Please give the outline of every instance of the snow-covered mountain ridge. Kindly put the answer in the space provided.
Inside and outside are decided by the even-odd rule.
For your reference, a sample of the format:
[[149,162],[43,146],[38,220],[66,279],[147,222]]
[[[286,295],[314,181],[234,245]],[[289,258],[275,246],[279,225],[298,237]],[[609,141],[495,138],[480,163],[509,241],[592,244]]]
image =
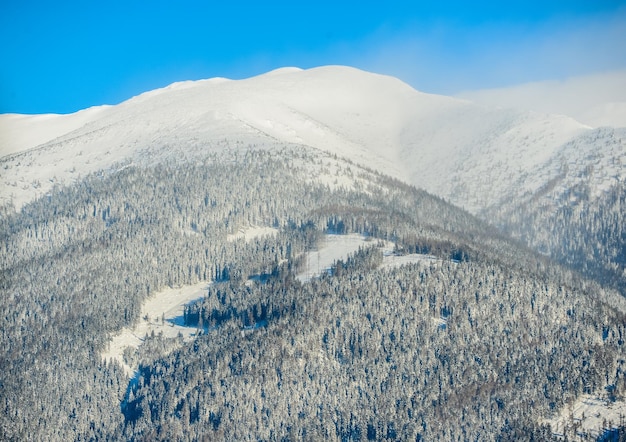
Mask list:
[[343,157],[428,190],[476,213],[499,206],[500,202],[532,198],[550,182],[563,178],[564,162],[568,164],[567,175],[576,177],[589,170],[589,149],[575,148],[593,138],[592,150],[596,150],[591,184],[594,188],[624,177],[625,129],[593,129],[568,117],[482,106],[463,100],[419,92],[397,79],[340,66],[329,66],[306,70],[287,68],[244,80],[213,79],[178,83],[142,94],[118,105],[98,107],[68,115],[32,116],[0,115],[1,142],[0,197],[4,202],[11,200],[17,208],[47,191],[55,184],[67,184],[81,176],[123,162],[142,164],[158,162],[165,158],[188,159],[201,158],[209,152],[222,151],[225,146],[236,149],[257,146],[304,145]]

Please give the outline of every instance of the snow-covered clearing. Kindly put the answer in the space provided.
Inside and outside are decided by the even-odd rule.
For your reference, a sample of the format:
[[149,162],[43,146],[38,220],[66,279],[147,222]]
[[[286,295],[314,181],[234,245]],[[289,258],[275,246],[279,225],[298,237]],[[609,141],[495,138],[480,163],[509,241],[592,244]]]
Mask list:
[[607,399],[599,396],[586,394],[582,396],[573,404],[562,409],[559,415],[551,419],[546,419],[541,422],[551,425],[553,434],[560,436],[564,436],[566,428],[573,428],[574,424],[578,426],[577,433],[577,440],[588,440],[586,435],[590,435],[594,437],[601,435],[604,430],[621,426],[626,425],[626,401],[622,400],[611,402]]
[[307,252],[305,259],[304,269],[295,277],[303,283],[328,271],[336,261],[344,260],[351,254],[357,251],[366,244],[366,237],[358,234],[341,235],[337,234],[327,234],[321,242],[317,250]]
[[240,228],[237,233],[226,236],[228,241],[235,241],[239,239],[243,239],[247,242],[260,237],[267,236],[273,236],[278,233],[278,229],[270,227],[256,226],[252,226],[245,228]]
[[[184,306],[202,298],[205,294],[209,283],[205,281],[196,284],[162,291],[155,294],[142,305],[139,323],[133,329],[125,328],[111,338],[108,348],[101,355],[103,360],[117,360],[123,367],[128,376],[132,377],[137,368],[129,366],[124,360],[123,354],[126,348],[137,349],[144,341],[145,336],[153,333],[168,338],[173,338],[181,334],[186,341],[195,336],[196,328],[184,326],[183,321]],[[390,268],[418,262],[433,262],[441,260],[432,256],[413,254],[399,256],[394,254],[394,244],[388,241],[381,241],[357,234],[344,235],[326,234],[318,250],[307,252],[305,268],[297,277],[300,281],[305,282],[329,270],[335,262],[346,259],[360,248],[375,245],[381,249],[384,256],[381,268]],[[229,241],[242,238],[248,241],[256,237],[277,234],[277,229],[266,227],[250,227],[230,236]]]
[[383,252],[383,261],[381,267],[388,269],[414,263],[423,263],[440,262],[440,259],[430,255],[417,254],[397,255],[394,252],[394,244],[388,241],[382,241],[374,238],[356,234],[341,235],[337,234],[326,234],[317,250],[307,252],[305,259],[304,268],[296,277],[302,282],[306,282],[313,278],[320,276],[323,272],[328,272],[337,261],[346,260],[350,254],[357,252],[362,247],[367,247],[375,245]]
[[107,350],[101,354],[103,360],[115,359],[123,366],[127,375],[131,378],[137,367],[131,367],[126,364],[123,357],[124,350],[128,347],[136,349],[141,345],[145,337],[153,332],[157,335],[162,333],[163,337],[176,337],[181,333],[186,340],[192,337],[197,330],[192,327],[184,327],[183,322],[183,313],[185,305],[201,298],[205,295],[209,283],[205,282],[173,289],[167,289],[157,293],[146,301],[142,306],[140,321],[133,329],[125,328],[117,334],[113,336]]

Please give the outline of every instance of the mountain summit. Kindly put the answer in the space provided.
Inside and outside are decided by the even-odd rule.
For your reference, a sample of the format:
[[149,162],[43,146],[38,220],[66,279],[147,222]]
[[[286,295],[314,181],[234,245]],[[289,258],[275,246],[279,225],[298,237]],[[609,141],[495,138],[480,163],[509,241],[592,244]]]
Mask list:
[[[172,156],[192,158],[230,146],[298,144],[335,154],[428,190],[476,213],[497,207],[503,201],[533,195],[547,183],[562,176],[565,166],[572,176],[587,166],[581,157],[587,149],[572,148],[602,137],[610,145],[614,136],[600,129],[592,129],[568,117],[481,106],[463,100],[418,92],[398,79],[341,66],[327,66],[305,70],[286,68],[244,80],[213,79],[175,83],[167,87],[144,93],[118,105],[92,108],[69,115],[47,115],[35,116],[1,115],[3,165],[1,199],[12,200],[17,207],[44,193],[54,183],[66,183],[82,175],[122,162],[145,163]],[[603,152],[600,161],[609,165],[620,159],[624,150],[623,143],[618,151]],[[594,188],[607,180],[606,174],[597,177]]]

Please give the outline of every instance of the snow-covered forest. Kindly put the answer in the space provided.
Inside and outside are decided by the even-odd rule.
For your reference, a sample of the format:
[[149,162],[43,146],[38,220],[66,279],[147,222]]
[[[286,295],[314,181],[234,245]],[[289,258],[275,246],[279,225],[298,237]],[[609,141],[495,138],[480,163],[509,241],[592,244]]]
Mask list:
[[[150,168],[123,167],[114,172],[93,175],[68,188],[59,188],[16,213],[6,214],[2,229],[2,373],[2,434],[4,439],[66,440],[113,439],[144,440],[284,439],[390,440],[492,440],[549,439],[553,434],[542,422],[583,394],[611,390],[617,399],[626,392],[625,368],[626,300],[619,294],[510,240],[485,223],[438,198],[384,176],[344,163],[358,179],[351,188],[304,181],[302,173],[337,160],[317,152],[287,148],[273,151],[247,150],[232,162],[216,156],[200,164],[163,164]],[[147,336],[135,354],[126,353],[140,368],[132,384],[118,361],[99,357],[116,331],[140,321],[141,303],[163,288],[189,285],[211,280],[203,299],[186,307],[183,321],[198,332],[187,342],[159,335]],[[304,282],[295,278],[308,251],[316,249],[324,233],[359,233],[373,239],[348,258],[335,263],[331,272]],[[378,241],[395,243],[395,254],[422,253],[438,259],[385,269]],[[277,234],[232,240],[232,235],[248,225],[276,228]]]

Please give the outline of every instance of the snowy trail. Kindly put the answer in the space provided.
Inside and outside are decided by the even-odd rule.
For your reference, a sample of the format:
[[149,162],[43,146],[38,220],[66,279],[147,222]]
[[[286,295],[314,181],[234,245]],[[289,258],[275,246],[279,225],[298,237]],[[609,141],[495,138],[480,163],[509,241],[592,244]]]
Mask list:
[[137,367],[131,367],[124,362],[123,355],[124,350],[128,347],[136,349],[142,344],[146,335],[162,333],[164,337],[175,337],[182,334],[185,339],[191,338],[196,332],[196,327],[184,327],[183,322],[184,306],[203,297],[209,284],[205,281],[196,284],[173,289],[167,289],[157,293],[146,301],[142,306],[140,321],[133,329],[127,328],[122,329],[119,333],[113,336],[107,350],[101,354],[103,360],[117,360],[123,367],[128,376],[132,377]]

